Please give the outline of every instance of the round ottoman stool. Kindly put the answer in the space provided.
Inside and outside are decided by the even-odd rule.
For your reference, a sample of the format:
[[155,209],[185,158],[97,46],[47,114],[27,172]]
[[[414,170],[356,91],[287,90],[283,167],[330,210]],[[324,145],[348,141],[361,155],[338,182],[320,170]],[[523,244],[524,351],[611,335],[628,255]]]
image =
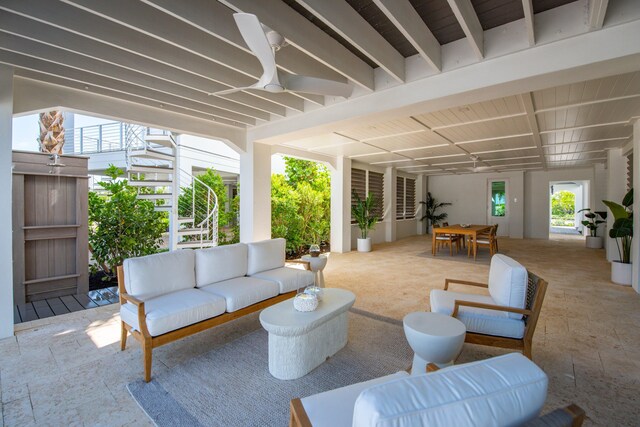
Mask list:
[[414,312],[405,316],[403,320],[404,330],[408,342],[415,353],[412,368],[412,375],[425,374],[427,363],[434,363],[440,367],[451,365],[454,359],[459,355],[464,342],[466,331],[465,325],[457,319],[440,313],[424,312]]

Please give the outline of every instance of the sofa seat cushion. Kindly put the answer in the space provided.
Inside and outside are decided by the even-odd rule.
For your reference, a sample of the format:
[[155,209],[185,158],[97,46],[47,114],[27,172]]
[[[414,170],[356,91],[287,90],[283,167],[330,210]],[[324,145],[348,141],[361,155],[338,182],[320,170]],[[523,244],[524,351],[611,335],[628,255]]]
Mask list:
[[253,277],[271,281],[277,283],[279,287],[279,293],[285,293],[297,290],[310,285],[314,283],[314,274],[310,271],[296,268],[282,267],[253,274],[251,277]]
[[124,276],[127,293],[143,301],[168,293],[195,287],[195,259],[194,252],[190,250],[180,250],[139,257],[124,260]]
[[282,238],[277,238],[247,244],[248,252],[248,268],[247,275],[252,275],[259,272],[284,267],[285,263],[285,256],[286,240]]
[[[156,336],[223,314],[226,308],[224,298],[195,289],[187,289],[159,296],[145,301],[146,324],[150,334]],[[130,303],[125,303],[120,310],[121,319],[139,332],[137,306]]]
[[278,285],[274,282],[251,277],[240,277],[216,283],[200,288],[204,292],[224,298],[227,312],[233,312],[267,299],[277,296],[279,293]]
[[397,373],[390,375],[328,391],[300,399],[313,427],[351,427],[353,419],[353,413],[355,401],[362,391],[374,385],[390,381],[395,379],[407,377],[409,375],[405,370]]
[[[475,308],[473,307],[460,307],[457,318],[465,324],[468,333],[469,332],[515,338],[523,338],[525,326],[523,319],[511,319],[506,312]],[[431,290],[430,297],[431,311],[447,315],[451,315],[453,312],[455,300],[460,300],[497,305],[491,296],[485,295],[463,293],[440,290]]]
[[518,353],[512,353],[506,355],[471,363],[449,367],[433,373],[396,379],[368,387],[357,398],[354,409],[353,426],[401,427],[406,426],[492,426],[496,425],[509,426],[520,425],[538,416],[546,399],[548,379],[545,373],[530,360]]
[[[528,274],[526,268],[516,261],[511,258],[501,254],[497,254],[492,257],[491,261],[488,284],[489,292],[496,304],[506,306],[518,308],[525,308],[528,280]],[[513,319],[521,319],[523,315],[516,313],[509,313],[507,316]]]
[[204,249],[195,250],[196,287],[200,287],[209,285],[213,283],[247,275],[247,245],[243,243],[227,245]]

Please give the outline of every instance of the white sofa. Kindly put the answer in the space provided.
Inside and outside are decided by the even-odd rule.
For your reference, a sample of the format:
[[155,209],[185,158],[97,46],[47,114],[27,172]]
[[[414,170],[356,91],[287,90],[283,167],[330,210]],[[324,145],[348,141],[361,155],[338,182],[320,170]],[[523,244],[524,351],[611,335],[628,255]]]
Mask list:
[[519,426],[536,419],[539,415],[546,398],[548,381],[546,374],[530,360],[518,353],[513,353],[489,359],[450,367],[426,374],[412,376],[403,371],[387,376],[291,401],[291,425],[303,427],[355,427],[374,426],[378,427],[429,426]]
[[313,283],[314,275],[308,270],[285,267],[285,239],[272,239],[264,241],[246,244],[242,243],[199,250],[185,250],[163,253],[126,260],[118,273],[120,292],[122,331],[121,346],[124,351],[128,331],[143,344],[145,367],[145,380],[150,381],[152,348],[225,322],[294,296],[297,290]]

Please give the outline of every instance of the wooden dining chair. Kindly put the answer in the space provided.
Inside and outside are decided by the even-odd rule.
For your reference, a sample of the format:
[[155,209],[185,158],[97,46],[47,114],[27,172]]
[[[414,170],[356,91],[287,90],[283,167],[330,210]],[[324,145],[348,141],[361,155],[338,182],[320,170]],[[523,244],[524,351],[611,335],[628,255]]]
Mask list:
[[[491,227],[488,235],[477,235],[477,248],[484,247],[488,247],[490,251],[491,256],[498,252],[497,247],[497,239],[496,235],[497,231],[497,224]],[[471,249],[472,245],[470,242],[468,249],[468,256],[472,255],[471,254]]]
[[[460,246],[460,239],[458,235],[452,234],[442,234],[436,236],[436,250],[438,250],[445,244],[449,246],[450,256],[454,255],[453,254],[453,245],[455,242],[456,248],[456,253],[458,253]],[[434,224],[432,228],[440,228],[440,225]]]
[[[460,242],[463,248],[467,247],[466,246],[466,236],[461,234],[455,234],[453,235],[459,239],[458,246],[460,246]],[[449,225],[449,223],[447,222],[443,222],[442,225],[444,227],[448,227]]]

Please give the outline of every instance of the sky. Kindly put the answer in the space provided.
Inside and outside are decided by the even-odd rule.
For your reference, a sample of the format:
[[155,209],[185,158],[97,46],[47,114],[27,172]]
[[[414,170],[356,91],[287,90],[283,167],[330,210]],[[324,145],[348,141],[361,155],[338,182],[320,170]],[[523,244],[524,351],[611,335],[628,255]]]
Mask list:
[[[37,141],[38,135],[38,114],[32,114],[13,118],[12,139],[13,150],[34,151],[39,151],[39,146]],[[73,126],[77,128],[82,127],[114,122],[114,120],[95,117],[77,114],[74,114],[74,121]],[[275,154],[272,158],[272,174],[284,174],[285,166],[283,157]],[[205,148],[207,144],[208,139],[187,135],[182,135],[181,139],[192,143],[191,146],[195,143]],[[232,150],[225,147],[220,154],[234,157],[238,155]]]

